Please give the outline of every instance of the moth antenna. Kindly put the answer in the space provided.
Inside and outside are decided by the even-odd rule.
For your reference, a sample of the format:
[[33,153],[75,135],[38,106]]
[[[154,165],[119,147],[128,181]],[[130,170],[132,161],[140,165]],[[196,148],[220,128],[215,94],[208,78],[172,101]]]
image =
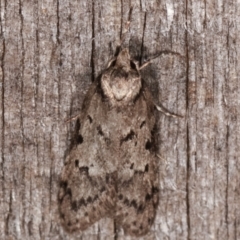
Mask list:
[[131,6],[129,11],[127,23],[126,21],[124,29],[123,31],[125,32],[121,33],[121,35],[120,44],[117,46],[115,55],[116,57],[119,53],[121,49],[123,43],[126,37],[128,32],[129,32],[131,21],[132,14],[133,10],[133,6]]
[[141,70],[147,66],[155,59],[161,56],[162,55],[166,54],[166,55],[168,54],[180,56],[180,57],[184,58],[186,58],[177,52],[168,50],[162,50],[164,51],[160,51],[157,55],[143,63],[139,68],[139,70]]

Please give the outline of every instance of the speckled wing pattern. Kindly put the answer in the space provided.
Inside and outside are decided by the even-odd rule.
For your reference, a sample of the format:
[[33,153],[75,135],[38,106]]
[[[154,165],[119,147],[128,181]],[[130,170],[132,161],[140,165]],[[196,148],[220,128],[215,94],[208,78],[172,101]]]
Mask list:
[[154,112],[154,106],[151,95],[143,83],[136,63],[131,60],[127,49],[123,49],[109,64],[107,69],[103,73],[99,81],[95,81],[90,88],[84,101],[82,111],[77,121],[76,138],[76,143],[66,158],[61,177],[59,195],[58,194],[60,217],[62,224],[68,232],[82,231],[104,217],[114,218],[118,227],[123,227],[125,234],[135,236],[140,236],[147,233],[154,221],[158,200],[158,170],[156,162],[156,146],[154,134],[155,121]]

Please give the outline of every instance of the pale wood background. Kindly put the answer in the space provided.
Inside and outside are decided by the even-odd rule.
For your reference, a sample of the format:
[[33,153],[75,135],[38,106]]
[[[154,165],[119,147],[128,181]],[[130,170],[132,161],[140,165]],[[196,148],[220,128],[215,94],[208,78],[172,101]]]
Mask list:
[[118,237],[114,236],[113,223],[110,219],[104,219],[83,233],[70,236],[64,232],[59,224],[57,206],[58,179],[62,168],[65,154],[70,142],[74,122],[65,125],[64,120],[79,113],[82,101],[91,82],[99,75],[113,55],[127,20],[129,9],[133,5],[133,13],[129,33],[124,43],[124,47],[129,47],[131,55],[142,62],[147,59],[155,56],[162,51],[174,51],[180,55],[164,54],[154,60],[141,74],[151,89],[156,100],[171,111],[186,116],[182,120],[159,115],[159,164],[161,176],[160,185],[160,203],[154,226],[145,239],[240,239],[240,138],[240,84],[239,80],[240,34],[240,1],[202,0],[187,0],[183,1],[163,0],[120,1],[80,0],[0,0],[0,239],[132,239],[119,232]]

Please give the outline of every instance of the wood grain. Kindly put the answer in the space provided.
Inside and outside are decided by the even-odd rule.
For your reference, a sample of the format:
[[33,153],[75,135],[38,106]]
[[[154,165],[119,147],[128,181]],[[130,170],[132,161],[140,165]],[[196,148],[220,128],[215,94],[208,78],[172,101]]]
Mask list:
[[[79,113],[82,101],[90,84],[99,75],[113,55],[124,31],[130,7],[133,6],[133,13],[129,32],[122,47],[129,47],[131,55],[141,62],[159,55],[142,71],[142,75],[155,96],[155,100],[171,111],[184,116],[184,120],[172,118],[159,114],[159,165],[161,170],[160,191],[160,202],[156,220],[151,232],[145,239],[240,239],[240,233],[240,178],[239,173],[240,141],[238,136],[240,125],[238,120],[240,112],[239,68],[240,42],[239,35],[240,9],[236,1],[196,1],[174,2],[169,0],[157,1],[94,1],[80,0],[52,1],[0,0],[0,176],[0,239],[114,239],[114,223],[108,219],[103,219],[83,233],[72,235],[65,233],[59,224],[57,204],[57,196],[59,176],[70,142],[74,121],[67,124],[63,121]],[[119,232],[118,239],[132,239]]]

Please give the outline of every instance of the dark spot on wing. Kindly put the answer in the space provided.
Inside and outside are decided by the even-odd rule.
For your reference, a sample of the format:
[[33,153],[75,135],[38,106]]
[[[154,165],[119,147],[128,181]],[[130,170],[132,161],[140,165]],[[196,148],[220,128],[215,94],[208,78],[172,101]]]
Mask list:
[[81,134],[80,133],[77,137],[77,144],[82,144],[83,142],[83,138]]
[[106,175],[106,179],[105,177],[106,180],[106,183],[109,183],[109,175]]
[[130,61],[130,65],[132,69],[136,69],[136,64],[132,61]]
[[88,172],[89,168],[87,167],[80,167],[79,169],[80,173],[83,173],[88,174]]
[[152,146],[152,142],[148,140],[146,143],[145,148],[146,150],[150,150]]
[[132,130],[127,134],[128,135],[120,140],[120,145],[122,145],[122,143],[133,139],[135,135],[134,131]]
[[100,125],[98,127],[97,125],[97,130],[99,135],[104,136],[104,134]]
[[77,202],[75,201],[74,200],[71,204],[71,209],[75,211],[79,210],[78,209]]
[[149,168],[149,165],[147,163],[145,166],[145,172],[148,172]]
[[153,187],[152,190],[153,194],[160,192],[159,191],[158,187]]
[[134,163],[132,163],[130,167],[130,169],[133,169],[134,165]]
[[60,188],[66,189],[68,184],[67,181],[61,181],[60,184]]
[[138,207],[136,201],[137,200],[132,200],[130,206],[134,207],[136,210]]
[[85,199],[83,198],[82,197],[79,201],[79,208],[82,206],[86,206],[87,205]]
[[92,197],[89,196],[87,199],[87,203],[92,203],[93,200]]
[[143,121],[140,126],[140,129],[146,124],[146,123],[147,122]]
[[72,197],[72,192],[70,188],[67,188],[66,193],[66,195],[70,195],[68,196]]
[[144,208],[143,204],[140,204],[138,207],[137,212],[139,213],[143,212]]
[[76,123],[75,127],[77,131],[79,131],[81,127],[81,123],[79,118],[78,117]]
[[105,136],[101,126],[99,124],[97,127],[97,131],[98,135],[102,136],[103,137],[105,142],[106,142],[107,145],[110,145],[111,142],[109,138]]
[[107,145],[110,145],[111,142],[110,139],[105,137],[104,139]]
[[92,123],[92,121],[93,121],[91,116],[89,115],[87,116],[90,123]]
[[60,218],[65,219],[65,213],[64,215],[61,211],[60,213]]
[[147,201],[151,200],[152,196],[151,195],[147,193],[145,197],[146,202]]
[[151,225],[153,221],[153,219],[152,218],[148,218],[148,223]]
[[129,201],[126,197],[123,203],[126,205],[129,205]]
[[98,195],[95,195],[93,201],[95,201],[100,197]]
[[119,200],[122,200],[123,199],[123,195],[121,194],[119,194],[118,197]]
[[78,168],[79,164],[79,160],[77,158],[75,161],[75,167]]

